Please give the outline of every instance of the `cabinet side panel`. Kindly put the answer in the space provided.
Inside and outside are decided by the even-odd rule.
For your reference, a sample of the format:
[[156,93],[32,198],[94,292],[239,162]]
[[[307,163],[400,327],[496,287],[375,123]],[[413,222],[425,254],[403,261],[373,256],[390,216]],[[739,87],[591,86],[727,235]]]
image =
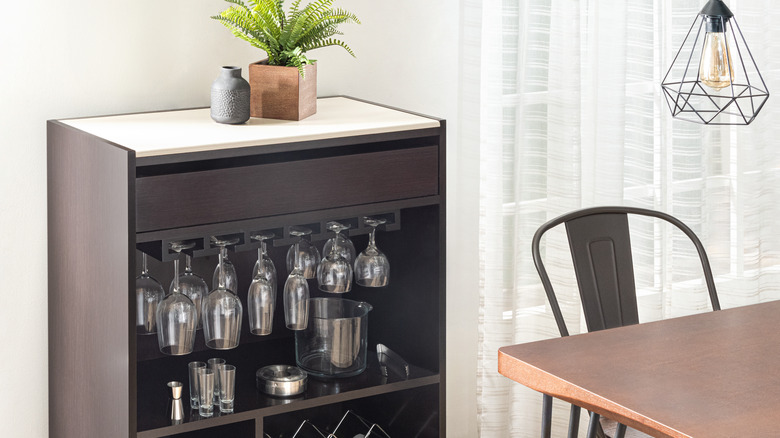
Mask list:
[[446,437],[446,386],[447,381],[446,360],[446,329],[447,287],[446,283],[447,223],[446,213],[447,209],[446,174],[447,150],[446,141],[447,123],[442,119],[441,126],[439,148],[439,188],[442,201],[439,207],[439,291],[439,341],[440,385],[439,402],[440,409],[439,424],[441,437]]
[[122,437],[135,436],[134,399],[135,369],[130,357],[133,349],[130,327],[132,311],[128,311],[132,263],[130,249],[134,240],[133,197],[130,169],[134,162],[134,153],[106,143],[101,140],[55,122],[48,122],[48,165],[49,361],[49,405],[50,437]]

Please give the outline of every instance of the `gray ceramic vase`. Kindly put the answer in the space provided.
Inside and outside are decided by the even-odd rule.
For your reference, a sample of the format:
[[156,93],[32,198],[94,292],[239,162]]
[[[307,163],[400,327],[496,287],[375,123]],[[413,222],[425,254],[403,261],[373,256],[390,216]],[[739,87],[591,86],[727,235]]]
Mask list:
[[246,122],[250,117],[250,84],[241,76],[241,68],[233,66],[223,66],[220,74],[213,83],[211,89],[211,118],[218,123],[233,124],[240,124]]

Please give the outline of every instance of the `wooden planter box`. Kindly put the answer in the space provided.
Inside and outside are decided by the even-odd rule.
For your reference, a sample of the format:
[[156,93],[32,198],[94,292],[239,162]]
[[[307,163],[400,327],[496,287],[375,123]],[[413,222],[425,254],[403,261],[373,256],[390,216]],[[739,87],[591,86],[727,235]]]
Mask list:
[[305,78],[301,78],[296,67],[274,66],[268,65],[266,59],[249,65],[249,80],[251,91],[250,117],[290,120],[301,120],[316,113],[317,101],[317,93],[316,86],[317,82],[316,63],[304,66]]

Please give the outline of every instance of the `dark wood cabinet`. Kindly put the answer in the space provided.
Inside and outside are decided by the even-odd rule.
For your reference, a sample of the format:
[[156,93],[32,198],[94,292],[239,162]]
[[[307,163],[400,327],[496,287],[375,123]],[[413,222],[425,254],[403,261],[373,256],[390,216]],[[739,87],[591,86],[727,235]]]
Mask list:
[[[254,119],[242,126],[219,125],[211,121],[205,109],[48,121],[49,344],[50,428],[52,437],[290,437],[305,418],[329,431],[348,409],[378,424],[393,437],[443,437],[445,405],[445,125],[444,121],[345,97],[319,99],[318,114],[300,122]],[[218,252],[208,244],[211,235],[234,235],[240,242],[228,253],[239,275],[238,294],[244,304],[259,244],[248,237],[256,231],[272,230],[277,236],[268,250],[279,272],[279,292],[287,275],[285,256],[291,242],[290,226],[303,225],[314,230],[310,240],[320,248],[329,236],[324,223],[334,219],[352,224],[349,234],[359,252],[366,246],[368,230],[361,217],[379,215],[389,220],[377,233],[377,243],[391,262],[390,286],[376,289],[355,286],[344,298],[366,301],[374,307],[368,317],[369,362],[366,371],[355,377],[328,380],[310,377],[306,394],[295,398],[272,398],[255,389],[255,371],[268,364],[295,364],[294,334],[284,327],[281,299],[278,295],[273,334],[262,337],[250,335],[245,311],[239,348],[221,352],[206,348],[199,330],[192,355],[169,357],[158,352],[156,336],[136,336],[134,289],[142,252],[148,253],[151,272],[166,288],[174,276],[168,242],[184,239],[197,241],[192,253],[194,270],[210,284]],[[235,413],[203,418],[188,409],[187,362],[222,356],[237,367]],[[375,352],[376,343],[386,344],[410,363],[410,377],[381,375]],[[176,379],[185,385],[185,420],[180,424],[171,424],[168,382]],[[312,296],[326,296],[311,281]]]

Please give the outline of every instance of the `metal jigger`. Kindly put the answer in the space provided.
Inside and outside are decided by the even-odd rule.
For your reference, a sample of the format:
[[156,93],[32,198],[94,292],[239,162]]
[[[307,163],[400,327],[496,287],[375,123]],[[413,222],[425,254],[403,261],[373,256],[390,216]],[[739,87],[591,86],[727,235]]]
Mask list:
[[181,424],[183,420],[184,416],[184,411],[182,402],[181,398],[182,388],[182,383],[177,381],[172,381],[167,383],[167,386],[171,388],[172,392],[171,418],[172,424]]

